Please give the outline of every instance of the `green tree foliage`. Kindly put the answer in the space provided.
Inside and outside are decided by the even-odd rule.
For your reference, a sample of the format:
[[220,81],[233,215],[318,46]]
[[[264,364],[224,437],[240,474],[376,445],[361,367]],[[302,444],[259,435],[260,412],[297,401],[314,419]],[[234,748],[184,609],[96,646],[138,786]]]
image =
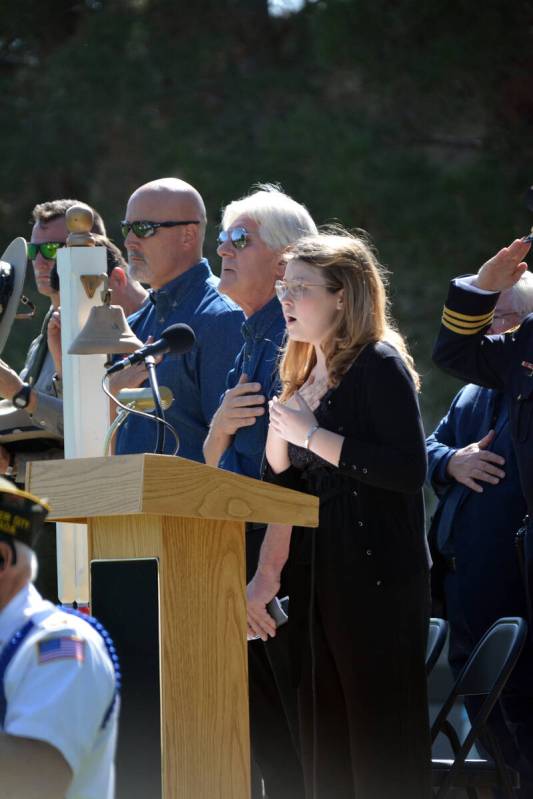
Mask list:
[[[506,242],[532,225],[521,198],[531,178],[533,98],[530,89],[532,3],[489,0],[481,6],[464,0],[421,2],[410,0],[322,0],[307,3],[299,14],[271,18],[266,0],[204,0],[197,4],[164,0],[23,0],[2,3],[0,39],[0,72],[3,191],[0,200],[0,232],[6,245],[15,235],[29,233],[28,221],[34,203],[60,196],[74,196],[93,204],[102,212],[111,235],[119,241],[118,225],[130,192],[144,181],[163,175],[178,175],[196,185],[205,197],[211,222],[206,250],[217,268],[214,241],[220,208],[258,181],[275,181],[308,206],[318,223],[334,220],[369,231],[391,273],[394,309],[424,375],[423,405],[428,426],[442,413],[457,385],[430,365],[430,352],[449,276],[471,270]],[[19,321],[13,331],[5,357],[17,364],[34,330]]]

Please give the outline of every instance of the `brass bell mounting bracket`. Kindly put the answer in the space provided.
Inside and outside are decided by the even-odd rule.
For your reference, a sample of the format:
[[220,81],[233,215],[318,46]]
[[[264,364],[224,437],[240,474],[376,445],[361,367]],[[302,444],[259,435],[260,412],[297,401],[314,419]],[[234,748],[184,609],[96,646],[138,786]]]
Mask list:
[[97,275],[80,275],[80,279],[84,288],[85,293],[89,300],[93,298],[99,286],[103,283],[104,287],[100,295],[102,303],[105,305],[109,305],[111,300],[111,291],[109,288],[109,282],[107,274],[102,273]]

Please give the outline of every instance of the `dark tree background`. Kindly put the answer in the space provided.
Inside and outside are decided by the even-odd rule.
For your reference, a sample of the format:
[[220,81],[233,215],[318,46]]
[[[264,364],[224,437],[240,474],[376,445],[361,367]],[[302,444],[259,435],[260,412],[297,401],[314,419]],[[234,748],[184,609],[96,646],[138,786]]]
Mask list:
[[[430,353],[449,276],[472,270],[507,241],[528,231],[533,220],[523,204],[523,193],[533,178],[533,91],[533,3],[526,0],[487,0],[483,5],[464,0],[319,0],[286,17],[271,17],[266,0],[44,0],[0,0],[0,112],[2,183],[0,202],[0,240],[4,246],[16,235],[30,235],[28,221],[35,202],[71,195],[98,207],[113,238],[120,242],[118,226],[130,191],[148,179],[175,174],[195,184],[205,197],[210,219],[207,252],[217,270],[214,240],[221,207],[259,181],[274,181],[307,205],[318,223],[334,220],[369,231],[391,273],[394,312],[408,338],[424,378],[422,402],[428,428],[440,416],[458,385],[431,366]],[[35,330],[29,323],[15,323],[4,357],[17,367]]]

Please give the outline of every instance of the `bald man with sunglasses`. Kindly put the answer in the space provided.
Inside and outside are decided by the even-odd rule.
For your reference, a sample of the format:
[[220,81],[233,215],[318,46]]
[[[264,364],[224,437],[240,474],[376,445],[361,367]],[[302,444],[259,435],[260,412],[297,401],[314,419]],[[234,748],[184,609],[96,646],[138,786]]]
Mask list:
[[[127,251],[130,276],[151,287],[151,301],[127,320],[140,341],[158,340],[165,329],[174,323],[185,323],[191,326],[196,336],[196,343],[191,351],[183,355],[168,353],[156,367],[159,384],[170,388],[175,400],[166,412],[166,419],[175,429],[180,439],[179,456],[203,462],[202,445],[225,383],[226,375],[241,345],[241,326],[244,318],[241,309],[217,290],[218,282],[202,253],[206,224],[205,205],[198,191],[191,185],[176,178],[162,178],[143,185],[132,194],[127,204],[126,217],[121,225]],[[130,415],[118,432],[116,440],[116,454],[154,452],[157,431],[151,421]],[[116,394],[121,388],[140,387],[147,379],[147,371],[143,363],[115,375],[110,382],[111,391]],[[164,453],[172,455],[175,445],[172,436],[166,435]]]

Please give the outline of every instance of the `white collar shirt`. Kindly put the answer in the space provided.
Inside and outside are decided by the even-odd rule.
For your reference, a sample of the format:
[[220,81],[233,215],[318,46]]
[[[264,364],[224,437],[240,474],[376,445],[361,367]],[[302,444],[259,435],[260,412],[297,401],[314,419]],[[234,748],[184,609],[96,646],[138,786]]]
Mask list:
[[112,799],[114,792],[114,761],[118,722],[118,701],[106,725],[101,725],[115,693],[115,672],[104,642],[98,632],[84,620],[62,611],[43,599],[31,584],[19,592],[0,613],[0,652],[13,635],[31,619],[34,626],[9,663],[4,676],[4,691],[7,705],[3,731],[8,734],[45,741],[60,751],[74,776],[64,799]]

